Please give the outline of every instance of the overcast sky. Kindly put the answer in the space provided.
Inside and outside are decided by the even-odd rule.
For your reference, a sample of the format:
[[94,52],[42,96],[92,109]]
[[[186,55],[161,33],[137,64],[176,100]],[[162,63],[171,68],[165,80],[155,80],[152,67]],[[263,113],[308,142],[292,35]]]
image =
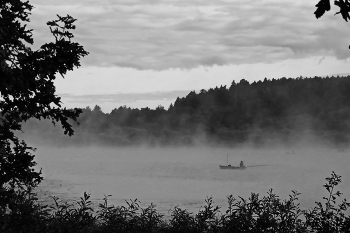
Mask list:
[[153,108],[161,104],[167,108],[178,96],[183,97],[190,91],[225,85],[229,86],[234,79],[237,83],[242,77],[250,82],[266,78],[270,79],[274,78],[339,74],[350,73],[349,61],[350,27],[341,17],[333,15],[339,9],[335,7],[320,19],[316,19],[313,13],[318,0],[154,0],[31,0],[30,3],[34,6],[29,27],[34,29],[35,48],[53,39],[45,22],[56,18],[56,14],[64,15],[68,14],[76,18],[75,41],[81,44],[90,54],[81,61],[82,67],[70,73],[63,79],[59,77],[56,83],[58,93],[67,107],[82,107],[100,105],[104,112],[109,112],[114,108],[124,105],[135,108],[148,107]]

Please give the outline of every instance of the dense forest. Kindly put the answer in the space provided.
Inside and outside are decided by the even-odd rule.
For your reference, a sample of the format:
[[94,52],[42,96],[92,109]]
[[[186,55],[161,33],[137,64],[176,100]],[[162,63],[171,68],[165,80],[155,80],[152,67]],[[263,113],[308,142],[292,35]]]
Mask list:
[[76,145],[95,144],[124,146],[145,144],[156,145],[194,145],[198,143],[227,145],[231,146],[246,143],[256,146],[272,145],[281,144],[291,146],[301,142],[319,142],[344,148],[349,143],[350,123],[350,76],[344,77],[284,78],[259,81],[251,83],[243,79],[237,84],[234,80],[230,87],[223,86],[202,90],[198,93],[192,91],[185,97],[176,99],[167,110],[162,106],[152,109],[148,108],[132,109],[125,106],[116,108],[109,113],[103,113],[100,107],[96,106],[91,110],[88,106],[78,118],[79,125],[73,122],[75,134],[72,138],[66,137],[62,134],[61,127],[52,127],[50,122],[31,120],[25,123],[23,129],[26,135],[58,145],[72,144]]

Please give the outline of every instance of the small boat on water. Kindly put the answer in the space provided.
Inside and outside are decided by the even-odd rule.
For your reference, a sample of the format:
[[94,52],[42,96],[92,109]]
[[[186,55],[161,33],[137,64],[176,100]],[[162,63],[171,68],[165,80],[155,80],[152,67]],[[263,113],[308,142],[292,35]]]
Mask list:
[[231,169],[242,170],[246,169],[246,166],[236,166],[226,165],[228,166],[223,165],[219,165],[220,169]]
[[242,170],[246,169],[246,165],[245,167],[242,160],[240,166],[233,166],[229,164],[228,163],[228,154],[227,156],[227,164],[225,165],[219,165],[220,169],[231,169]]

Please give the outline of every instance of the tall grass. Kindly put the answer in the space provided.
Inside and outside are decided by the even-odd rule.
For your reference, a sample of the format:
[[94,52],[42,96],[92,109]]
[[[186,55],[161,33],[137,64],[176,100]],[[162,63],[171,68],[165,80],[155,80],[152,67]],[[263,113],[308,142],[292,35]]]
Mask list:
[[94,210],[89,196],[86,192],[75,205],[65,202],[61,202],[58,198],[54,198],[54,204],[50,206],[38,204],[37,199],[32,193],[17,191],[16,196],[16,204],[1,210],[0,227],[0,232],[25,232],[74,233],[127,232],[131,233],[142,232],[162,232],[166,233],[179,232],[193,233],[208,232],[260,232],[282,232],[286,233],[293,232],[350,232],[350,217],[348,211],[350,204],[346,199],[340,201],[336,200],[343,194],[335,188],[341,181],[341,177],[333,172],[331,176],[326,178],[324,186],[329,194],[320,202],[315,202],[316,206],[307,210],[302,210],[298,202],[299,192],[292,191],[288,199],[282,200],[270,189],[266,195],[261,197],[253,192],[247,199],[240,197],[236,198],[231,195],[227,197],[228,207],[225,212],[221,212],[219,207],[215,205],[211,197],[207,198],[204,204],[196,214],[190,212],[177,206],[170,210],[170,219],[165,219],[163,215],[158,212],[153,204],[144,208],[140,207],[140,202],[136,200],[126,201],[126,206],[113,206],[108,203],[109,196],[105,196],[104,201]]

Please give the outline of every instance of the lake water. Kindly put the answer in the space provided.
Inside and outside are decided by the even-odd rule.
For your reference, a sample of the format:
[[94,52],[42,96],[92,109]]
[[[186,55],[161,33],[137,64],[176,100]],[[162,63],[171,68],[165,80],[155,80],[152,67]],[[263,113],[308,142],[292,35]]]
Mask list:
[[[111,204],[118,205],[125,205],[125,200],[138,198],[144,206],[153,203],[157,205],[157,210],[168,216],[168,210],[177,205],[184,207],[192,212],[197,213],[200,206],[202,206],[206,197],[212,196],[216,204],[225,209],[228,195],[232,194],[236,197],[241,196],[247,199],[251,192],[258,193],[265,195],[271,187],[277,195],[284,199],[294,190],[302,193],[299,200],[302,208],[308,208],[314,205],[314,201],[322,201],[322,197],[327,194],[322,186],[325,182],[325,178],[333,171],[342,176],[342,182],[338,189],[344,193],[343,197],[350,198],[350,152],[339,152],[335,149],[315,148],[294,148],[294,155],[291,149],[253,149],[207,148],[203,147],[191,148],[106,148],[99,147],[83,148],[39,148],[36,153],[37,167],[43,169],[44,180],[40,187],[41,193],[74,199],[81,197],[85,191],[91,194],[92,201],[102,202],[104,195],[112,195],[109,199]],[[245,160],[245,165],[254,167],[249,167],[245,170],[219,170],[219,164],[225,165],[227,153],[231,165],[238,165],[241,160]]]

